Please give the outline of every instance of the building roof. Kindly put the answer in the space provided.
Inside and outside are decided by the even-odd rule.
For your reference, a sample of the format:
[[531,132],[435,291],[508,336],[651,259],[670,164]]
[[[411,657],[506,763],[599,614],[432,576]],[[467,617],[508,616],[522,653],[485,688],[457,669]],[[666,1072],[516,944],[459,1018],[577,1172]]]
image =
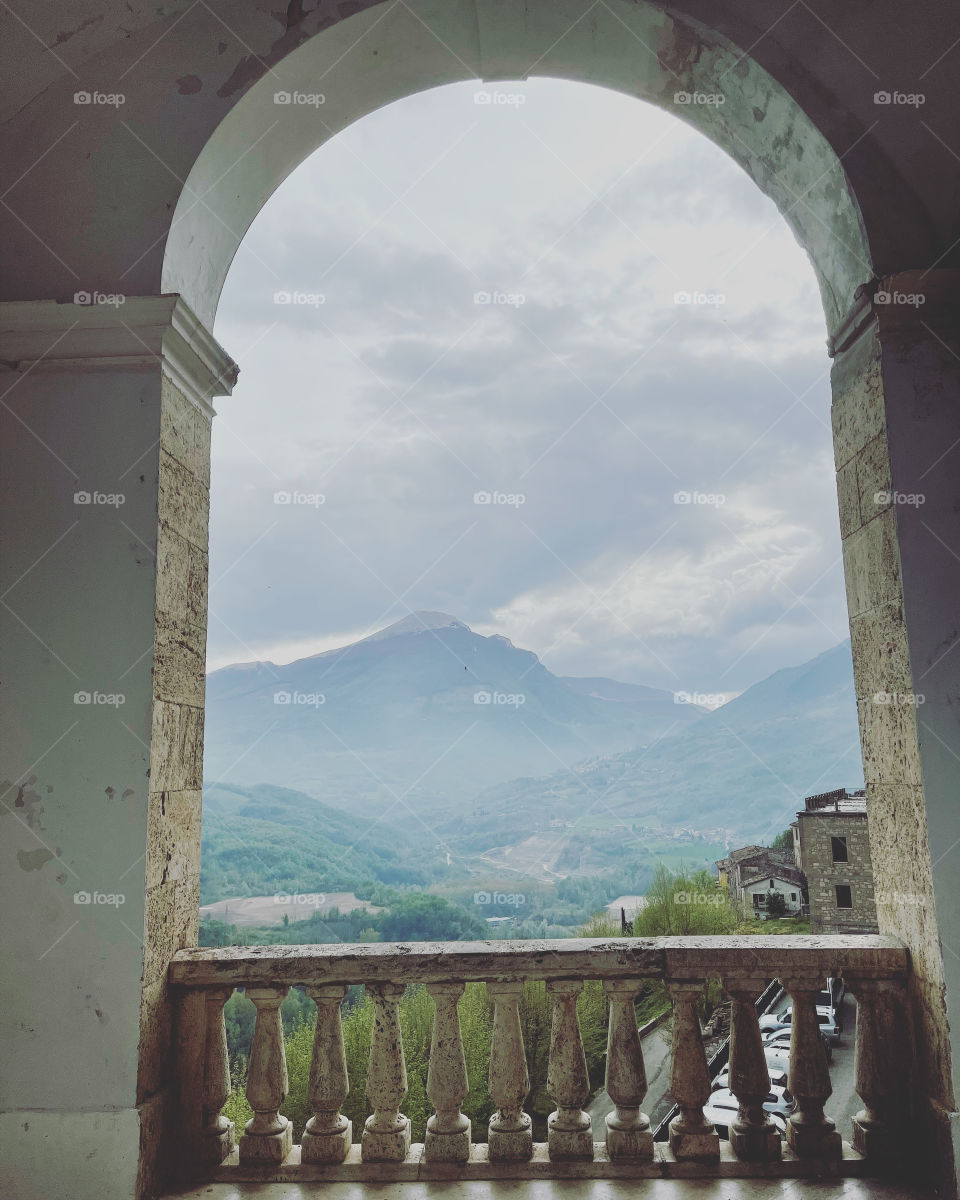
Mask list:
[[746,887],[760,881],[772,878],[787,882],[799,888],[805,884],[805,874],[796,867],[778,866],[766,871],[752,874],[740,881],[741,887]]

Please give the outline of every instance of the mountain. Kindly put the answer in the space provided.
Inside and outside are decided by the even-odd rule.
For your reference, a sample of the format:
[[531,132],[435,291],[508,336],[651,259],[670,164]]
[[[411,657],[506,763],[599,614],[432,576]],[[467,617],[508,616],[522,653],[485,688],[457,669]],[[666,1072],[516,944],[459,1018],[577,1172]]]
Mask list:
[[443,871],[432,841],[428,846],[406,822],[378,824],[355,813],[347,814],[296,791],[264,784],[248,788],[218,784],[204,786],[201,888],[201,905],[229,897],[308,891],[332,893],[352,889],[372,880],[391,885],[426,884]]
[[411,813],[460,811],[475,793],[520,776],[539,776],[633,747],[648,745],[670,728],[695,724],[703,715],[691,706],[675,705],[671,693],[603,680],[564,679],[551,673],[532,652],[517,648],[506,637],[477,635],[464,623],[442,612],[417,612],[363,640],[283,666],[262,662],[230,666],[212,673],[207,679],[205,779],[219,783],[263,781],[308,793],[333,806],[378,815],[390,810],[392,823],[411,820]]
[[445,837],[463,836],[476,849],[498,844],[508,829],[512,843],[520,840],[548,818],[574,821],[603,816],[658,827],[724,828],[732,839],[767,840],[788,826],[805,795],[845,785],[863,785],[850,643],[846,641],[805,664],[779,671],[695,722],[673,730],[650,747],[615,754],[575,769],[555,771],[545,778],[518,780],[489,789],[476,798],[471,813],[440,828]]

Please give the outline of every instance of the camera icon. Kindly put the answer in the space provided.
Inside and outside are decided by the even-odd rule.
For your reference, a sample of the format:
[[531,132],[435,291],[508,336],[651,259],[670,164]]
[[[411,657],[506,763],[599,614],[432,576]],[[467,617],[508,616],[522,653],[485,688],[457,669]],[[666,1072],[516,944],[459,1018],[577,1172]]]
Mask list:
[[684,105],[689,104],[691,100],[691,93],[684,91],[678,91],[674,93],[674,103]]
[[490,705],[492,700],[491,693],[487,691],[479,691],[474,694],[474,703],[480,705]]
[[283,305],[292,303],[292,294],[288,291],[281,290],[274,293],[273,298],[274,303]]
[[92,294],[86,291],[79,291],[74,293],[73,304],[86,306],[92,304]]
[[92,97],[90,92],[82,91],[74,92],[73,102],[78,105],[87,105],[91,103]]
[[278,105],[287,105],[291,104],[291,93],[286,91],[274,92],[273,102]]
[[681,891],[674,895],[674,900],[677,905],[687,905],[691,903],[691,898],[689,893]]
[[92,903],[92,897],[90,892],[86,891],[79,891],[74,893],[73,900],[76,905],[88,905]]
[[91,693],[86,691],[79,691],[74,693],[73,700],[74,704],[79,705],[87,705],[91,704],[92,698]]
[[274,504],[281,505],[288,505],[292,503],[292,493],[285,491],[274,492],[273,499]]
[[874,297],[874,303],[886,305],[891,303],[892,299],[891,293],[886,291],[878,291]]
[[491,295],[489,292],[482,291],[474,293],[473,299],[475,304],[484,305],[489,305],[491,302]]
[[889,105],[892,101],[892,96],[890,92],[886,91],[879,91],[874,94],[873,100],[876,105]]
[[473,501],[474,503],[480,505],[488,505],[492,503],[492,493],[485,491],[474,492]]
[[291,693],[283,691],[274,694],[274,703],[280,705],[289,705],[291,702]]
[[75,505],[88,505],[92,503],[92,493],[85,491],[74,492],[73,501]]
[[674,294],[674,304],[691,304],[691,294],[686,291],[679,291]]
[[474,893],[474,903],[478,905],[490,904],[492,901],[491,893],[486,891],[482,891]]
[[680,492],[674,493],[673,500],[675,504],[686,505],[690,505],[692,498],[691,493],[687,491],[678,491]]

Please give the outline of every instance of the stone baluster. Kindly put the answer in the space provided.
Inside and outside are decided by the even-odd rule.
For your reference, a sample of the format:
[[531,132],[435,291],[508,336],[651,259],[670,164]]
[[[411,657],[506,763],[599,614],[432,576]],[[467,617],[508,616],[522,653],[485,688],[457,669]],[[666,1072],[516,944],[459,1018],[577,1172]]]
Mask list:
[[469,1160],[471,1141],[471,1122],[459,1109],[468,1092],[468,1081],[457,1004],[464,991],[464,983],[445,982],[427,984],[427,991],[434,998],[435,1010],[427,1082],[427,1094],[436,1111],[427,1120],[423,1154],[427,1161],[464,1162]]
[[669,1126],[669,1144],[674,1157],[679,1160],[715,1161],[719,1159],[719,1137],[712,1123],[704,1117],[703,1108],[710,1095],[711,1087],[697,1009],[697,1002],[703,983],[682,981],[667,983],[673,1004],[673,1029],[671,1075],[671,1090],[680,1110]]
[[240,1161],[247,1163],[281,1163],[292,1149],[292,1128],[290,1122],[278,1112],[288,1089],[288,1080],[282,1024],[279,1009],[289,987],[257,987],[246,989],[246,995],[256,1006],[256,1021],[248,1069],[246,1096],[255,1114],[247,1123],[240,1141]]
[[527,1161],[533,1155],[532,1119],[522,1108],[530,1087],[519,1013],[519,1004],[523,990],[522,982],[487,983],[487,992],[494,1006],[489,1077],[489,1093],[497,1108],[490,1118],[488,1132],[488,1156],[491,1161]]
[[307,1122],[301,1139],[301,1161],[313,1163],[341,1163],[345,1158],[352,1143],[352,1122],[341,1114],[340,1107],[350,1091],[341,1020],[341,1004],[347,992],[346,985],[326,985],[306,989],[318,1008],[308,1087],[308,1098],[314,1114]]
[[789,1071],[790,1089],[797,1100],[797,1110],[788,1119],[787,1140],[791,1149],[801,1158],[838,1159],[842,1157],[842,1143],[833,1121],[824,1115],[824,1104],[832,1092],[827,1059],[815,1006],[817,994],[824,984],[819,976],[815,979],[782,980],[793,1001]]
[[553,996],[553,1005],[547,1089],[558,1108],[548,1118],[548,1151],[551,1159],[592,1158],[594,1149],[591,1120],[582,1107],[589,1094],[589,1083],[576,1008],[577,999],[583,987],[582,982],[557,980],[547,982],[547,992]]
[[201,1161],[206,1164],[219,1164],[231,1153],[235,1145],[234,1124],[221,1114],[221,1110],[231,1091],[228,1050],[223,1008],[233,991],[231,987],[206,990],[204,999],[205,1019],[203,1083],[202,1090],[202,1130],[198,1150]]
[[855,1042],[855,1087],[865,1107],[853,1116],[853,1145],[857,1151],[872,1160],[892,1167],[906,1157],[904,1097],[907,1092],[910,1073],[910,1051],[909,1022],[905,1008],[902,984],[896,981],[850,978],[847,985],[858,1001]]
[[361,1141],[361,1154],[364,1161],[404,1161],[412,1144],[409,1119],[400,1112],[400,1105],[407,1088],[407,1081],[399,1015],[399,1003],[404,991],[404,984],[387,983],[367,988],[374,1002],[375,1014],[366,1087],[367,1096],[373,1107],[373,1113],[367,1118]]
[[644,1059],[635,1017],[634,1000],[640,986],[640,980],[605,981],[603,987],[609,1003],[609,1011],[605,1090],[616,1107],[605,1119],[607,1152],[611,1160],[629,1158],[648,1159],[653,1157],[653,1138],[648,1117],[640,1111],[647,1089]]
[[726,991],[731,1001],[730,1062],[730,1089],[738,1100],[739,1110],[736,1119],[731,1123],[729,1136],[732,1149],[741,1160],[761,1162],[779,1160],[782,1155],[782,1139],[763,1107],[770,1090],[770,1074],[766,1061],[755,1000],[764,990],[766,980],[738,978],[726,981]]

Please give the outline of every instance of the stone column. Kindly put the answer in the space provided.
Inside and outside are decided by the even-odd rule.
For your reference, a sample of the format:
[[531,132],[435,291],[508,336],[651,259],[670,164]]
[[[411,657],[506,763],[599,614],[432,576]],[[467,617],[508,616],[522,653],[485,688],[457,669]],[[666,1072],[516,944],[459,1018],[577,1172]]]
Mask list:
[[764,990],[766,980],[739,978],[725,981],[726,990],[731,1000],[730,1063],[730,1088],[740,1104],[738,1115],[730,1127],[731,1147],[740,1159],[747,1161],[775,1161],[781,1158],[781,1136],[762,1107],[770,1091],[770,1076],[766,1061],[755,1000]]
[[[0,471],[6,498],[0,518],[0,639],[4,647],[6,840],[16,868],[17,919],[4,930],[4,957],[34,964],[28,983],[15,987],[3,1004],[11,1030],[43,1029],[43,1036],[11,1054],[6,1083],[30,1115],[26,1125],[3,1118],[12,1161],[43,1161],[47,1144],[71,1145],[108,1162],[116,1190],[164,1192],[176,1167],[177,1083],[173,1073],[173,1011],[165,975],[171,955],[197,940],[207,577],[207,525],[211,397],[230,392],[238,369],[178,296],[122,296],[115,305],[43,301],[0,304]],[[81,996],[82,1028],[64,1022],[60,996]],[[64,1086],[62,1062],[69,1061],[75,1086]]]
[[900,937],[912,953],[908,995],[916,1035],[915,1120],[910,1136],[916,1162],[929,1165],[943,1195],[956,1195],[960,1129],[956,1117],[960,1085],[960,849],[956,842],[956,777],[960,738],[956,715],[958,668],[956,599],[960,586],[960,271],[938,267],[878,279],[860,289],[844,328],[834,341],[833,420],[838,492],[879,931]]
[[548,1116],[548,1148],[551,1159],[593,1158],[593,1136],[590,1116],[581,1109],[589,1094],[589,1082],[576,1008],[577,1000],[583,985],[575,981],[548,981],[546,990],[553,998],[553,1006],[547,1088],[558,1109]]
[[790,1089],[797,1100],[797,1109],[787,1121],[787,1140],[790,1147],[799,1157],[832,1160],[842,1158],[841,1138],[835,1127],[835,1123],[824,1115],[824,1104],[832,1093],[826,1054],[815,1008],[817,993],[823,985],[822,979],[781,980],[789,992],[793,1003],[789,1068]]
[[642,981],[628,979],[607,981],[603,985],[609,1004],[609,1011],[605,1090],[617,1108],[605,1117],[607,1153],[611,1159],[653,1158],[653,1139],[649,1118],[639,1110],[648,1089],[642,1049],[636,1022],[634,1002]]
[[400,1105],[407,1088],[407,1081],[398,1006],[405,989],[403,984],[387,983],[367,988],[376,1006],[366,1087],[366,1092],[374,1111],[367,1119],[361,1141],[361,1153],[364,1161],[403,1161],[410,1150],[411,1134],[409,1119],[400,1112]]
[[347,992],[346,985],[326,985],[306,989],[318,1008],[308,1088],[308,1096],[314,1115],[307,1121],[301,1141],[301,1161],[313,1163],[338,1163],[344,1161],[352,1142],[352,1122],[341,1114],[340,1108],[349,1092],[349,1084],[341,1018],[341,1004]]
[[909,1095],[913,1081],[914,1060],[910,1019],[904,1003],[903,985],[898,981],[849,978],[846,982],[858,1001],[855,1046],[856,1089],[865,1106],[852,1118],[854,1149],[874,1162],[889,1166],[900,1166],[908,1160],[913,1150],[908,1135]]
[[533,1157],[532,1120],[522,1107],[530,1088],[528,1071],[519,1013],[519,1003],[523,993],[523,984],[519,982],[487,983],[487,991],[494,1005],[489,1082],[490,1097],[498,1107],[490,1118],[488,1130],[488,1154],[491,1161],[525,1161]]
[[246,989],[246,996],[255,1004],[257,1012],[248,1070],[246,1094],[254,1115],[247,1123],[240,1141],[240,1161],[247,1163],[281,1163],[292,1149],[292,1126],[288,1119],[278,1112],[288,1090],[288,1079],[282,1023],[279,1008],[290,988],[257,987]]
[[669,1124],[669,1143],[671,1151],[678,1160],[715,1161],[720,1158],[719,1137],[712,1123],[704,1118],[703,1107],[710,1095],[710,1082],[697,1009],[697,1002],[703,986],[701,981],[667,983],[673,1004],[673,1031],[671,1077],[671,1090],[681,1111]]
[[221,1114],[221,1110],[231,1092],[228,1050],[223,1009],[232,992],[233,988],[209,989],[205,994],[205,1045],[202,1107],[203,1123],[198,1156],[202,1163],[218,1165],[232,1152],[235,1144],[234,1123]]
[[436,1002],[427,1083],[427,1094],[435,1109],[434,1114],[428,1118],[424,1146],[424,1156],[429,1161],[465,1162],[469,1159],[471,1142],[471,1122],[460,1110],[460,1105],[469,1092],[457,1004],[464,991],[464,983],[427,984],[427,990]]

